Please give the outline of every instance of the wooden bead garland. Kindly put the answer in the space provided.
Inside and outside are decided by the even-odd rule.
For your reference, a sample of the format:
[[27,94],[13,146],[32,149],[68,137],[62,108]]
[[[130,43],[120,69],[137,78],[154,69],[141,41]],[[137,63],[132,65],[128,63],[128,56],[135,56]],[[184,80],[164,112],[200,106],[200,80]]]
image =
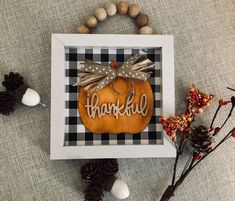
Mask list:
[[97,24],[97,20],[95,16],[89,16],[86,20],[85,24],[86,24],[88,28],[95,28]]
[[137,26],[141,27],[144,26],[148,25],[149,19],[148,21],[148,16],[145,14],[140,14],[135,18]]
[[139,14],[141,10],[140,6],[137,4],[133,4],[131,5],[130,5],[128,13],[130,17],[136,17],[138,14],[139,16]]
[[96,17],[98,21],[103,21],[107,18],[107,14],[104,8],[97,8],[95,11],[95,17]]
[[89,33],[89,29],[86,25],[82,25],[78,27],[77,28],[77,32],[80,33],[86,34]]
[[152,28],[149,26],[144,26],[139,29],[139,34],[152,34],[153,32]]
[[122,15],[128,14],[130,17],[135,19],[136,24],[139,28],[138,34],[153,34],[153,29],[148,25],[149,23],[149,19],[147,14],[141,13],[141,9],[139,5],[137,4],[133,4],[129,5],[126,1],[120,1],[115,4],[116,3],[106,3],[102,9],[102,7],[95,9],[94,15],[87,17],[84,24],[77,27],[77,32],[81,34],[86,34],[90,33],[90,29],[92,29],[96,27],[98,23],[104,21],[109,16],[113,16],[118,13]]
[[108,16],[113,16],[117,13],[117,9],[115,4],[113,3],[106,3],[104,6],[105,11],[106,11]]
[[117,6],[117,9],[118,13],[122,15],[127,14],[129,7],[128,3],[124,1],[119,1],[121,2],[118,2],[116,6]]

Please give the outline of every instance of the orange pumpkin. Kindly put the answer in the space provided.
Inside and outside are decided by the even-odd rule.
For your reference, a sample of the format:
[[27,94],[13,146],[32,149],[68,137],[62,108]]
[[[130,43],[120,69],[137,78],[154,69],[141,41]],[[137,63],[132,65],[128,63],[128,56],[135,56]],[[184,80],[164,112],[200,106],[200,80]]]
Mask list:
[[[113,83],[118,93],[113,90],[112,84],[110,84],[100,90],[96,92],[99,99],[96,103],[96,107],[103,111],[106,109],[108,104],[114,104],[120,103],[119,106],[126,105],[127,98],[132,86],[134,88],[135,94],[132,102],[134,107],[140,106],[144,104],[141,99],[144,93],[147,100],[145,107],[145,114],[138,113],[134,113],[130,115],[124,114],[117,117],[112,113],[106,113],[98,117],[98,113],[93,113],[93,117],[89,116],[92,114],[88,110],[88,106],[90,103],[92,94],[86,91],[81,86],[78,98],[78,108],[80,115],[81,120],[87,129],[96,134],[111,133],[116,134],[123,133],[127,133],[134,134],[143,131],[148,124],[152,116],[153,110],[153,95],[151,87],[149,81],[144,81],[132,79],[126,80],[128,79],[118,78]],[[131,87],[129,82],[131,82]]]

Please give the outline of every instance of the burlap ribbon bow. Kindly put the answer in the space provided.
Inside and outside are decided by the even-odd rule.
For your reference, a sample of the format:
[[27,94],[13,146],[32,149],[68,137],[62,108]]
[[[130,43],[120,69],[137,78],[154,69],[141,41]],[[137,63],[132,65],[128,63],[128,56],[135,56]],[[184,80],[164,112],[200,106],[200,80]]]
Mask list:
[[142,80],[146,80],[150,77],[151,73],[147,71],[154,68],[154,64],[151,60],[147,59],[142,56],[138,54],[133,54],[123,65],[116,69],[112,68],[111,65],[102,65],[98,63],[91,61],[87,61],[83,63],[80,63],[80,73],[77,75],[81,77],[78,83],[78,84],[85,87],[84,89],[86,90],[91,89],[92,92],[99,90],[106,86],[116,79],[118,77],[135,79]]

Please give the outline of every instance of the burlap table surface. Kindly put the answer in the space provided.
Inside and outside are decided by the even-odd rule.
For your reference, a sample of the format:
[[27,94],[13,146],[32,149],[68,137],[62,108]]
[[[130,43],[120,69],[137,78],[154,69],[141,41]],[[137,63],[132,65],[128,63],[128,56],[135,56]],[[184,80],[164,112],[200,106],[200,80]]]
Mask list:
[[[0,0],[0,77],[11,71],[17,71],[22,74],[30,85],[38,91],[47,104],[47,108],[37,107],[31,108],[24,106],[18,106],[14,114],[8,117],[0,116],[0,200],[14,201],[39,200],[45,201],[60,200],[83,200],[83,185],[80,179],[79,169],[85,160],[50,161],[49,157],[50,117],[50,97],[50,47],[51,33],[73,33],[78,24],[98,6],[106,1],[78,0]],[[151,25],[158,34],[173,34],[175,38],[175,63],[176,99],[177,113],[185,109],[184,99],[189,84],[194,83],[204,91],[213,93],[218,97],[228,98],[232,92],[225,89],[226,86],[235,87],[235,33],[234,29],[235,25],[234,0],[147,0],[145,1],[129,1],[139,3],[150,18]],[[235,201],[234,139],[230,139],[218,150],[196,168],[178,190],[172,201]],[[129,201],[149,201],[158,200],[169,182],[171,177],[174,159],[119,159],[120,171],[118,176],[128,183],[130,190]],[[129,18],[118,15],[107,20],[98,26],[94,33],[108,33],[131,34],[137,30]],[[215,103],[200,119],[208,124],[216,107]],[[217,121],[222,121],[227,114],[224,110]],[[110,195],[106,194],[105,201],[117,200]],[[235,118],[233,114],[228,126],[233,127]],[[181,161],[180,166],[184,166]]]

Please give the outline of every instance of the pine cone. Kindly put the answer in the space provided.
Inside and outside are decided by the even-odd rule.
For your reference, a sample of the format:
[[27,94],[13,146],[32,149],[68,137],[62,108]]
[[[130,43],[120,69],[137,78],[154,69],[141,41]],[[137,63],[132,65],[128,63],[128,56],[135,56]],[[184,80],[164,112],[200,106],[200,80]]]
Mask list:
[[117,159],[105,159],[103,160],[102,161],[102,174],[106,176],[111,176],[117,173],[119,169],[118,163]]
[[24,84],[23,77],[18,73],[10,72],[9,75],[6,75],[5,73],[4,78],[5,79],[2,83],[3,86],[5,86],[7,91],[13,91],[17,89],[22,85]]
[[7,115],[8,115],[12,112],[14,111],[14,107],[16,103],[16,101],[15,97],[7,92],[0,92],[0,114]]
[[102,197],[104,196],[103,192],[103,188],[101,184],[97,183],[93,183],[89,185],[88,185],[87,189],[84,191],[84,195],[85,201],[102,201]]
[[213,136],[212,138],[213,133],[209,131],[206,127],[202,126],[198,126],[193,129],[191,135],[191,139],[192,145],[198,152],[207,153],[212,150],[212,148]]
[[101,175],[102,174],[101,169],[101,165],[99,163],[93,162],[95,163],[88,163],[82,166],[80,172],[81,176],[84,181],[88,183],[97,181]]

